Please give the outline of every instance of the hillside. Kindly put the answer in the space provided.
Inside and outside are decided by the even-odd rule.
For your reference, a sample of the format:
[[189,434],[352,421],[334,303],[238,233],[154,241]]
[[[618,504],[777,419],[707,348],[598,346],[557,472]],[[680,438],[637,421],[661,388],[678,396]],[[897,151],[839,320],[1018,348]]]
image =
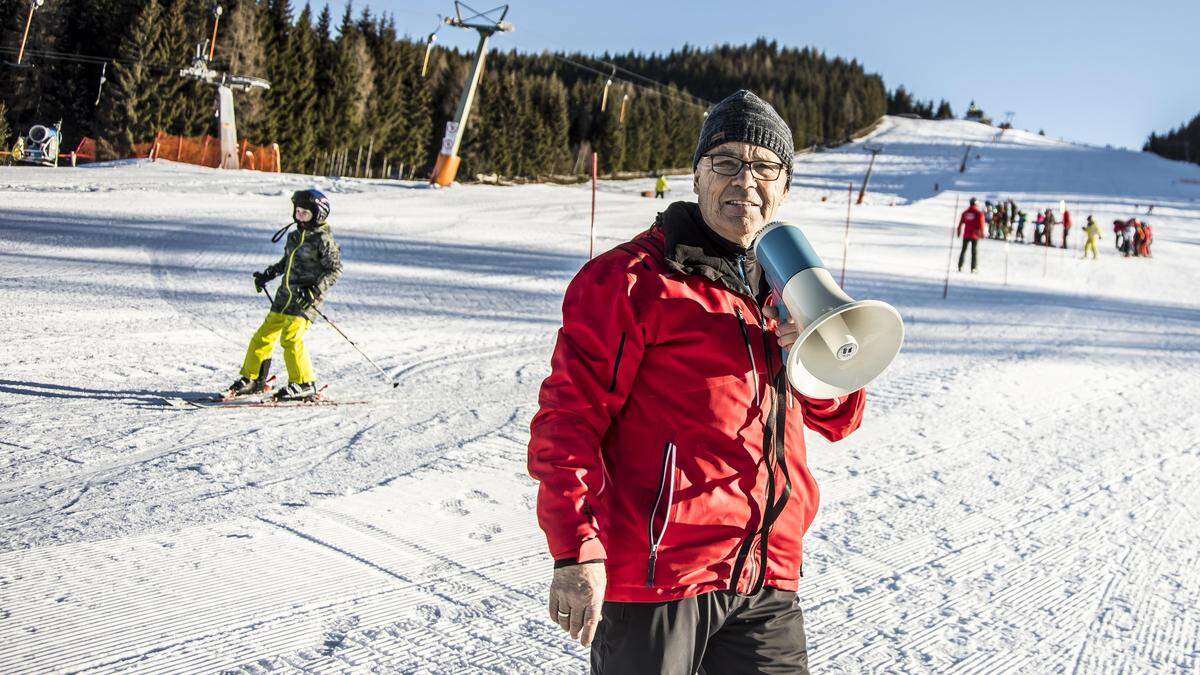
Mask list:
[[[559,322],[563,288],[587,258],[590,193],[587,186],[464,186],[434,191],[419,183],[215,171],[163,161],[48,169],[0,168],[0,316],[9,333],[0,368],[0,671],[357,671],[546,673],[586,671],[586,654],[544,616],[551,563],[532,513],[536,486],[524,471],[528,425]],[[865,205],[852,207],[846,291],[892,302],[906,319],[907,343],[893,367],[869,388],[866,424],[838,445],[810,436],[809,462],[822,490],[822,508],[807,538],[802,590],[813,672],[1187,672],[1196,670],[1200,635],[1200,409],[1200,168],[1140,153],[1102,149],[969,123],[888,118],[868,139],[832,151],[801,155],[783,218],[802,225],[828,267],[840,274],[848,183],[862,180],[872,146],[882,146]],[[369,404],[300,410],[192,410],[169,407],[167,399],[215,390],[234,379],[246,342],[267,308],[249,278],[280,255],[269,236],[288,219],[290,191],[312,184],[329,193],[346,269],[327,306],[328,315],[402,385],[393,390],[329,326],[315,325],[307,341],[331,397]],[[941,296],[956,202],[991,196],[1014,199],[1029,211],[1066,202],[1079,222],[1092,212],[1104,230],[1100,261],[1080,261],[1078,229],[1070,250],[982,241],[980,275],[952,274],[947,300]],[[601,183],[596,224],[600,251],[648,227],[662,203],[640,197],[650,181]],[[1108,222],[1148,210],[1157,236],[1152,259],[1116,257]],[[692,199],[690,176],[670,182],[672,199]],[[966,144],[973,146],[966,173],[957,173]]]

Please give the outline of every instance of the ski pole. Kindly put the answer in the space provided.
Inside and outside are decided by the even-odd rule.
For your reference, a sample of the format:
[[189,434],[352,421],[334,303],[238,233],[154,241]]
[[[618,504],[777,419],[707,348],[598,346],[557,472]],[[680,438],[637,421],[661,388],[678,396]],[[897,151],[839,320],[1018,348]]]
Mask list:
[[[395,388],[399,387],[399,382],[393,381],[383,369],[363,351],[359,347],[356,343],[331,320],[322,312],[317,307],[311,308],[327,323],[332,327],[374,367],[383,375],[386,380]],[[273,300],[269,291],[264,286],[263,292],[273,305]]]

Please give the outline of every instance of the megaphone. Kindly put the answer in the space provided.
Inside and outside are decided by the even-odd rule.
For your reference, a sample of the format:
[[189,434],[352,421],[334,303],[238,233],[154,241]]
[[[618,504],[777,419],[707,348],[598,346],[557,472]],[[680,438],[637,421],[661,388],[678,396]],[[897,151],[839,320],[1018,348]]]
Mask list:
[[771,289],[779,300],[781,320],[793,315],[803,328],[797,340],[787,352],[786,365],[789,382],[801,393],[814,398],[826,399],[845,395],[862,388],[887,369],[900,350],[904,334],[903,322],[897,310],[887,303],[874,300],[855,301],[840,288],[825,268],[799,227],[785,222],[776,221],[769,224],[757,235],[753,247]]

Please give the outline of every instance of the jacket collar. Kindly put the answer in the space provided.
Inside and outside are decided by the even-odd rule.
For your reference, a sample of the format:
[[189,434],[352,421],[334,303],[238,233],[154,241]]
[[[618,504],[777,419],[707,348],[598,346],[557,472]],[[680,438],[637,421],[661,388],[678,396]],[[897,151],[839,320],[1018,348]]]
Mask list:
[[680,201],[672,203],[665,211],[658,213],[654,227],[660,229],[664,235],[666,265],[671,270],[685,274],[697,275],[721,284],[733,292],[747,295],[747,288],[738,269],[738,262],[740,257],[748,281],[756,296],[761,293],[760,282],[761,275],[753,249],[744,248],[721,237],[705,223],[697,203]]

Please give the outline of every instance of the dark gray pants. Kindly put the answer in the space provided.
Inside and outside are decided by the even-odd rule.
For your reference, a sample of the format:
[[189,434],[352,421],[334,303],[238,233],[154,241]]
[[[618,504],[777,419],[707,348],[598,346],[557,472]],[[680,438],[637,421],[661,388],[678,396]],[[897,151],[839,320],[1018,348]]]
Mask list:
[[661,603],[628,603],[606,602],[591,651],[591,673],[598,675],[693,675],[808,674],[808,662],[802,612],[795,593],[767,588],[755,596],[742,597],[728,591],[712,592],[691,598]]
[[970,247],[971,255],[971,270],[977,270],[977,258],[978,240],[962,238],[962,247],[958,261],[958,270],[962,271],[963,266],[968,247]]

